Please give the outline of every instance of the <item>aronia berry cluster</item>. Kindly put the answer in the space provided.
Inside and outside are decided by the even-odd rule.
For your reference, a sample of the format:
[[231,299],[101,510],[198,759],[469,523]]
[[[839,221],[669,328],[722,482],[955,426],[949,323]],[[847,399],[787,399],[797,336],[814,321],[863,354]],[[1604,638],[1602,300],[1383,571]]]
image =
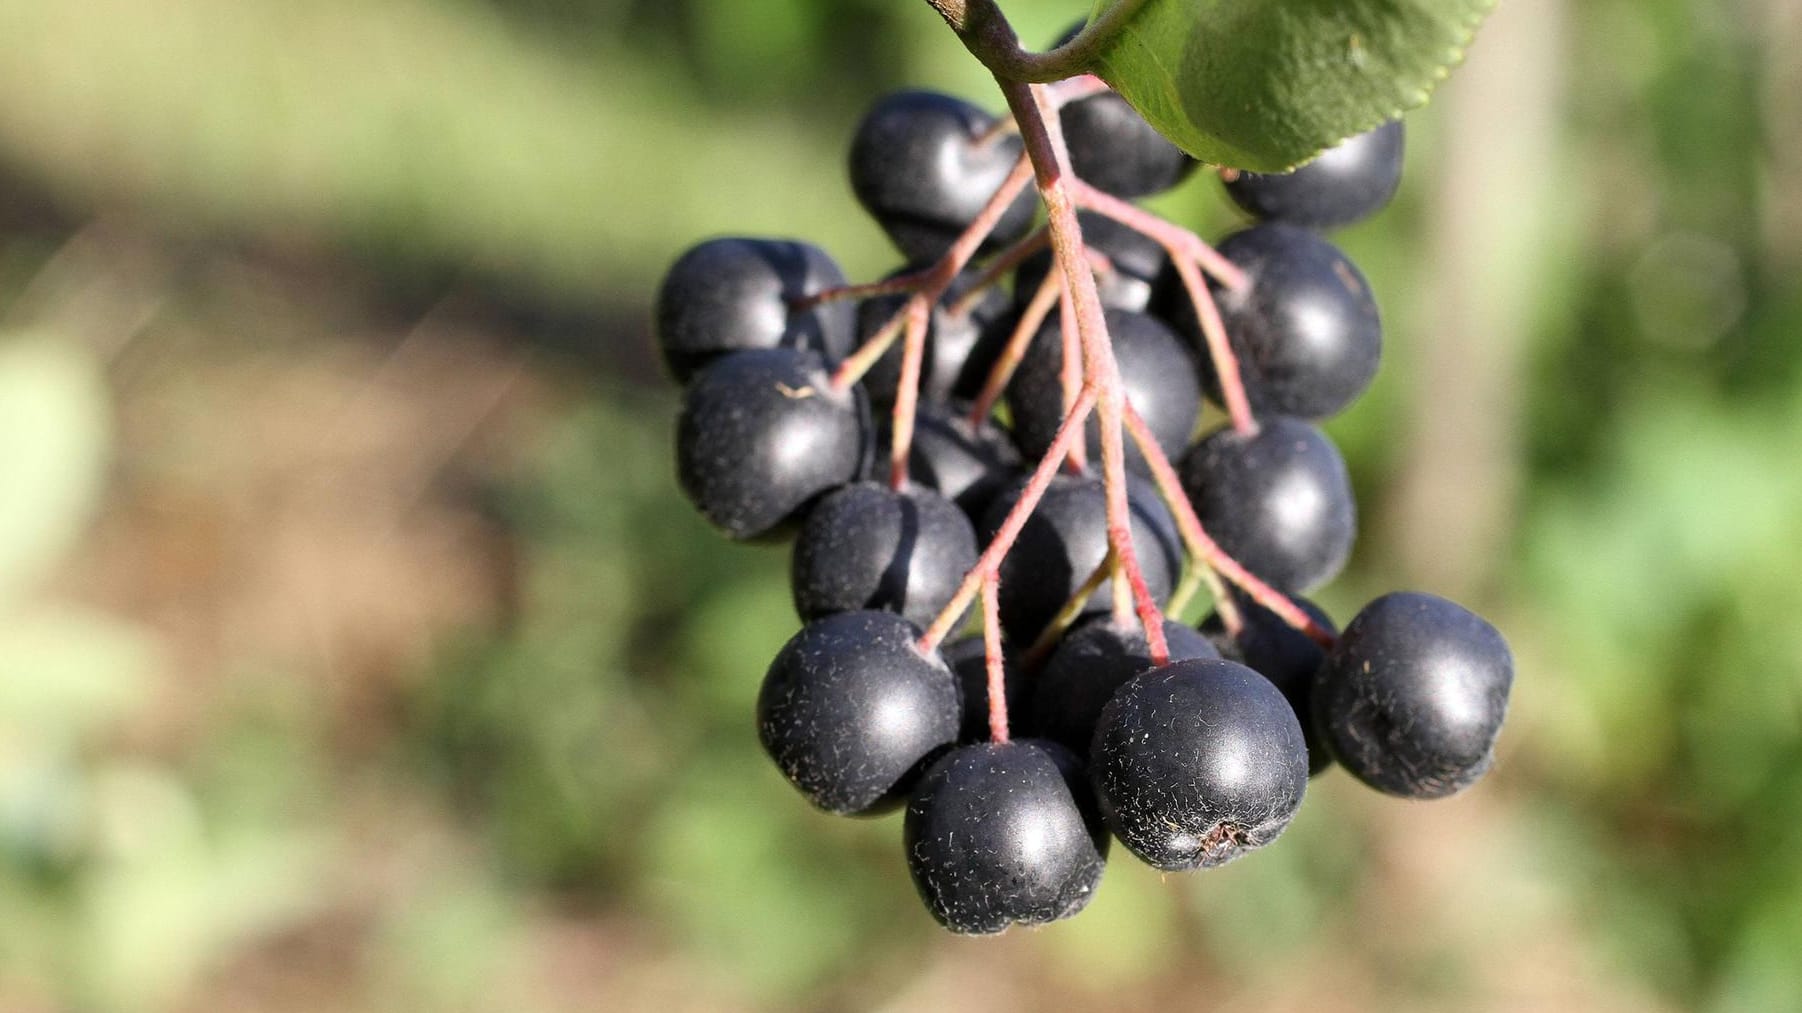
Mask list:
[[[1372,787],[1401,797],[1436,798],[1466,787],[1490,766],[1512,679],[1510,651],[1493,626],[1455,603],[1423,593],[1394,593],[1372,601],[1341,631],[1305,595],[1337,575],[1353,544],[1356,512],[1341,455],[1315,424],[1345,409],[1373,380],[1382,349],[1379,316],[1364,276],[1322,233],[1385,206],[1399,181],[1403,134],[1397,121],[1351,139],[1288,175],[1222,174],[1228,193],[1255,221],[1212,246],[1131,202],[1180,183],[1196,165],[1093,77],[1019,91],[1001,119],[949,95],[913,91],[882,98],[860,124],[848,158],[854,192],[906,261],[887,279],[852,286],[825,251],[793,239],[719,238],[692,247],[673,264],[658,295],[655,329],[669,373],[686,387],[676,443],[680,486],[705,518],[735,540],[792,540],[792,593],[803,626],[768,667],[756,712],[761,743],[789,781],[823,811],[866,816],[905,806],[905,859],[931,915],[954,932],[984,933],[1071,916],[1094,894],[1112,838],[1160,870],[1216,866],[1273,841],[1295,814],[1310,778],[1335,762]],[[1171,619],[1203,587],[1216,605],[1196,629]],[[1203,433],[1204,400],[1222,407],[1225,423]],[[1036,177],[1052,221],[1042,225],[1029,183]]]

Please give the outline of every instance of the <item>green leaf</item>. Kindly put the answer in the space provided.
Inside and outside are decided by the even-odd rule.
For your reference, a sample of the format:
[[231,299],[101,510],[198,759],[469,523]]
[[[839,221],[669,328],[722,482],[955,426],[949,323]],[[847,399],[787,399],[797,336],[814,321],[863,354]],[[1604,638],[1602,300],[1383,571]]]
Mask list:
[[0,334],[0,497],[0,604],[19,594],[43,578],[75,544],[99,507],[111,442],[110,400],[98,362],[79,346],[46,337]]
[[[1268,172],[1294,167],[1320,151],[1425,102],[1432,88],[1454,66],[1494,0],[1147,0],[1099,50],[1093,69],[1161,132],[1198,159],[1218,165]],[[1097,0],[1095,14],[1122,0]]]

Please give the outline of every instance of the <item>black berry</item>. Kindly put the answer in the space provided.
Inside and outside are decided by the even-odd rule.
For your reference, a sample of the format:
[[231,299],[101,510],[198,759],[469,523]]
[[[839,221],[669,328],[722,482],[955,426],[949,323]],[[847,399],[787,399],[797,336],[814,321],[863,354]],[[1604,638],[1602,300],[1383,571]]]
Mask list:
[[[958,679],[963,698],[963,721],[959,736],[960,743],[971,743],[989,740],[991,732],[986,655],[983,637],[977,634],[953,642],[942,648],[942,654]],[[1011,733],[1037,735],[1036,729],[1027,722],[1026,698],[1030,683],[1013,652],[1003,647],[1003,689]]]
[[[1180,339],[1164,324],[1148,314],[1108,309],[1105,318],[1126,398],[1142,417],[1168,458],[1179,456],[1193,434],[1200,413],[1201,398],[1193,360]],[[1064,346],[1061,322],[1055,313],[1034,338],[1006,391],[1016,441],[1027,459],[1038,459],[1050,447],[1063,420],[1062,377]],[[1092,413],[1084,425],[1089,457],[1098,461],[1101,450],[1098,413]],[[1143,473],[1144,457],[1130,438],[1125,447],[1127,464]]]
[[1306,592],[1331,580],[1344,567],[1356,533],[1355,507],[1343,460],[1328,439],[1312,426],[1295,419],[1275,416],[1262,420],[1257,434],[1247,437],[1228,427],[1215,432],[1192,448],[1181,462],[1181,478],[1201,523],[1223,550],[1258,576],[1284,590]]
[[[1228,634],[1218,612],[1211,613],[1200,623],[1200,630],[1227,659],[1243,663],[1271,681],[1289,702],[1302,727],[1308,750],[1310,774],[1318,774],[1331,765],[1332,757],[1315,732],[1311,708],[1314,678],[1326,658],[1326,650],[1310,637],[1237,590],[1232,594],[1244,625],[1236,639]],[[1337,631],[1332,621],[1320,607],[1304,598],[1293,598],[1294,603],[1329,634]]]
[[[1219,243],[1218,251],[1245,271],[1250,286],[1236,292],[1216,284],[1211,288],[1237,361],[1247,398],[1255,415],[1285,414],[1308,419],[1326,418],[1343,410],[1368,388],[1381,361],[1381,321],[1369,284],[1353,263],[1331,243],[1304,228],[1268,223],[1238,232]],[[1212,400],[1222,401],[1219,385],[1191,304],[1179,285],[1168,290],[1170,316],[1204,354],[1203,379]]]
[[1240,207],[1258,218],[1323,229],[1346,225],[1368,216],[1386,206],[1395,192],[1401,176],[1404,141],[1402,122],[1395,120],[1344,141],[1291,172],[1284,174],[1241,173],[1226,185],[1227,192]]
[[[1088,619],[1067,634],[1033,682],[1032,733],[1061,743],[1086,757],[1099,716],[1117,689],[1130,678],[1153,667],[1146,635],[1137,618],[1123,622],[1108,614]],[[1170,661],[1221,657],[1212,643],[1196,631],[1166,618],[1164,628]]]
[[797,610],[805,621],[836,612],[870,609],[894,611],[924,628],[948,604],[963,576],[977,561],[976,537],[970,521],[956,505],[927,488],[897,491],[880,484],[865,482],[848,485],[829,494],[810,510],[796,540],[792,560],[792,591]]
[[[1055,476],[1000,567],[1000,615],[1012,642],[1030,644],[1107,556],[1105,493],[1100,479],[1068,475]],[[1182,558],[1174,522],[1149,484],[1135,478],[1129,485],[1129,504],[1134,545],[1148,586],[1155,600],[1168,598]],[[985,533],[991,538],[1017,499],[1024,482],[995,499],[985,521]],[[1104,584],[1088,601],[1085,611],[1104,611],[1112,605],[1111,589]]]
[[[991,422],[971,425],[966,411],[954,405],[922,404],[917,412],[909,459],[909,478],[955,501],[973,521],[980,522],[995,497],[1017,478],[1022,459],[1009,436]],[[886,474],[889,435],[885,432],[875,465]]]
[[776,534],[819,494],[860,476],[872,441],[868,407],[860,390],[835,391],[818,354],[788,348],[737,352],[719,359],[696,375],[687,391],[677,433],[678,479],[689,500],[714,524],[736,539],[752,539]]
[[919,628],[891,612],[861,611],[836,614],[809,623],[786,644],[767,671],[756,710],[761,744],[788,779],[820,809],[841,814],[868,814],[900,803],[930,756],[955,742],[961,718],[961,701],[957,681],[941,657],[918,650]]
[[934,763],[911,798],[903,826],[909,870],[932,917],[954,932],[992,935],[1014,924],[1038,925],[1074,915],[1090,901],[1102,873],[1108,843],[1076,758],[1057,744],[1028,740],[961,746]]
[[[977,107],[949,95],[911,90],[880,99],[858,126],[850,154],[850,179],[856,196],[910,262],[930,262],[942,256],[999,188],[1023,153],[1019,136],[1007,133],[991,134],[995,119]],[[989,252],[1021,238],[1031,227],[1038,202],[1030,185],[1010,207],[982,248]]]
[[1513,675],[1512,655],[1505,641],[1490,623],[1453,602],[1420,592],[1397,592],[1372,600],[1348,625],[1316,678],[1313,706],[1317,726],[1340,764],[1368,785],[1393,795],[1423,799],[1445,797],[1470,785],[1492,765],[1495,742],[1505,716]]
[[703,366],[724,353],[749,349],[783,347],[815,351],[831,364],[851,352],[854,308],[847,302],[831,302],[800,312],[790,309],[793,300],[847,284],[841,269],[824,251],[804,242],[748,238],[719,238],[700,243],[686,251],[668,270],[657,296],[654,331],[667,368],[678,383],[685,383]]
[[1189,660],[1137,675],[1119,689],[1103,711],[1090,752],[1092,778],[1104,818],[1120,841],[1151,866],[1170,871],[1217,866],[1270,842],[1285,828],[1301,802],[1308,780],[1308,762],[1301,729],[1287,702],[1270,682],[1243,665],[1221,660]]
[[1099,189],[1127,199],[1158,193],[1178,185],[1193,171],[1197,163],[1153,128],[1124,98],[1114,92],[1104,92],[1064,106],[1060,116],[1074,174]]

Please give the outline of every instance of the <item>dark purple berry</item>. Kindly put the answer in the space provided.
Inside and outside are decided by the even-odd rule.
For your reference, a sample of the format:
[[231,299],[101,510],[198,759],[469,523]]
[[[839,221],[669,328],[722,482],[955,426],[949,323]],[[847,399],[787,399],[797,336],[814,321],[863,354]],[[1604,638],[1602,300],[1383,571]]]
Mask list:
[[[1167,457],[1180,456],[1193,434],[1200,413],[1201,399],[1193,358],[1173,331],[1151,315],[1110,309],[1105,317],[1126,398],[1141,415]],[[1050,447],[1063,420],[1062,377],[1064,354],[1061,322],[1055,313],[1037,333],[1006,390],[1015,440],[1028,460],[1037,460]],[[1101,453],[1098,413],[1092,413],[1085,424],[1088,455],[1098,461]],[[1145,472],[1144,457],[1130,438],[1125,446],[1126,462],[1137,471]]]
[[865,611],[835,614],[809,623],[786,644],[767,671],[756,710],[761,743],[788,779],[820,809],[839,814],[871,814],[902,802],[929,758],[955,742],[961,718],[961,701],[956,679],[938,653],[923,653],[916,644],[921,630],[894,613]]
[[[1052,481],[1000,567],[1000,615],[1011,643],[1030,644],[1101,563],[1107,554],[1105,494],[1101,479],[1059,474]],[[1155,600],[1168,598],[1183,557],[1173,520],[1150,484],[1131,475],[1128,493],[1132,535],[1145,580]],[[1023,489],[1024,481],[995,500],[984,523],[985,541],[991,539]],[[1112,591],[1105,584],[1089,599],[1085,612],[1103,611],[1111,607]]]
[[[989,740],[991,732],[986,655],[983,637],[977,634],[950,643],[940,651],[958,679],[964,702],[963,721],[959,736],[960,743],[971,743]],[[1030,682],[1014,654],[1003,646],[1003,692],[1012,734],[1037,735],[1036,729],[1027,721],[1026,699]]]
[[1454,602],[1421,592],[1396,592],[1373,600],[1350,622],[1316,678],[1313,700],[1315,723],[1335,756],[1354,776],[1380,791],[1408,798],[1429,799],[1450,795],[1470,785],[1492,766],[1495,742],[1505,717],[1513,675],[1513,660],[1506,642],[1491,624]]
[[[909,460],[909,479],[935,490],[957,503],[974,522],[980,522],[995,497],[1017,479],[1022,459],[1009,436],[989,421],[975,427],[969,423],[966,410],[959,406],[922,404],[917,413]],[[887,476],[889,435],[885,431],[873,466],[880,475]]]
[[876,483],[865,482],[848,485],[827,495],[810,510],[793,547],[791,588],[797,610],[804,621],[837,612],[878,609],[896,612],[924,628],[949,603],[961,580],[977,559],[976,537],[970,521],[956,505],[929,489],[894,490]]
[[932,916],[942,925],[961,934],[994,934],[1016,924],[1041,925],[1076,914],[1090,901],[1104,869],[1107,841],[1077,759],[1057,744],[1033,740],[963,746],[934,762],[909,802],[904,823],[904,840],[912,879]]
[[1398,187],[1402,169],[1404,138],[1402,122],[1395,119],[1365,133],[1351,137],[1287,174],[1240,173],[1225,186],[1230,197],[1243,209],[1258,218],[1316,228],[1333,228],[1361,220],[1386,206]]
[[847,284],[841,269],[824,251],[804,242],[749,238],[719,238],[700,243],[686,251],[670,268],[658,293],[654,324],[658,345],[671,376],[685,384],[702,366],[725,353],[758,348],[794,348],[818,352],[830,364],[852,351],[854,310],[850,302],[829,302],[801,312],[790,309],[793,300]]
[[1192,448],[1179,465],[1183,484],[1201,522],[1222,550],[1264,580],[1285,591],[1306,592],[1331,580],[1345,566],[1356,532],[1355,506],[1343,460],[1328,439],[1311,425],[1288,417],[1275,416],[1261,420],[1259,432],[1247,438],[1229,427],[1217,431]]
[[1074,174],[1095,187],[1119,197],[1129,199],[1164,192],[1185,180],[1198,163],[1154,129],[1124,98],[1114,92],[1104,92],[1066,105],[1060,115]]
[[[1212,288],[1252,411],[1258,417],[1281,414],[1308,419],[1322,419],[1340,413],[1370,386],[1381,359],[1382,333],[1379,312],[1367,281],[1353,263],[1331,243],[1304,228],[1268,223],[1234,233],[1219,244],[1218,251],[1245,271],[1250,286],[1236,292],[1215,283]],[[1186,293],[1178,284],[1167,290],[1169,316],[1204,355],[1203,381],[1212,400],[1222,402],[1219,383]]]
[[[850,153],[850,179],[856,196],[910,262],[936,261],[975,218],[1010,173],[1024,150],[1017,134],[993,132],[994,118],[980,109],[952,96],[922,91],[896,93],[880,99],[859,124]],[[1030,185],[1011,206],[983,246],[983,251],[994,251],[1024,236],[1030,230],[1038,203]]]
[[687,391],[677,433],[678,478],[683,491],[708,520],[735,539],[752,539],[778,534],[815,496],[860,476],[873,441],[867,403],[860,390],[834,391],[822,360],[816,353],[787,349],[741,351],[718,359],[695,376]]
[[[1087,620],[1067,633],[1033,683],[1032,733],[1061,743],[1086,757],[1099,716],[1116,690],[1130,678],[1153,667],[1145,631],[1136,618],[1123,623],[1109,613]],[[1165,620],[1164,627],[1170,661],[1221,657],[1212,643],[1198,632],[1171,620]]]
[[[979,392],[989,369],[1012,329],[1012,303],[1002,289],[990,285],[967,311],[953,313],[950,306],[968,291],[977,274],[968,270],[953,282],[943,299],[932,310],[922,358],[919,392],[922,401],[945,403],[956,397],[968,398]],[[902,374],[904,342],[900,337],[861,379],[878,410],[894,405]],[[866,299],[857,309],[858,346],[872,337],[908,302],[906,293]]]
[[1151,866],[1170,871],[1218,866],[1271,841],[1285,828],[1300,804],[1308,781],[1308,761],[1301,728],[1286,700],[1268,680],[1242,665],[1222,660],[1189,660],[1134,676],[1116,692],[1100,716],[1090,754],[1092,778],[1104,818],[1119,840]]
[[[1200,623],[1200,630],[1227,659],[1245,664],[1272,682],[1289,702],[1302,727],[1307,745],[1311,776],[1325,770],[1333,761],[1329,750],[1320,742],[1313,723],[1311,702],[1315,675],[1325,660],[1326,650],[1318,643],[1242,593],[1234,592],[1233,598],[1244,624],[1237,639],[1229,635],[1218,612],[1211,613]],[[1298,597],[1291,600],[1329,634],[1337,631],[1330,617],[1313,602]]]

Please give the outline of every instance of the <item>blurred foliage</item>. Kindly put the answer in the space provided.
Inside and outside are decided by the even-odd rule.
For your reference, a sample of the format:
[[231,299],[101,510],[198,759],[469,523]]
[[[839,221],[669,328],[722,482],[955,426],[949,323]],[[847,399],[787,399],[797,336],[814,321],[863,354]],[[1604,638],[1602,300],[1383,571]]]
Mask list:
[[[725,231],[803,236],[826,244],[858,278],[893,266],[840,176],[845,136],[881,90],[929,85],[995,102],[927,6],[874,0],[370,0],[0,3],[0,578],[0,1007],[7,1010],[1113,1007],[1503,1008],[1802,1009],[1802,634],[1795,623],[1802,532],[1802,133],[1794,128],[1802,22],[1784,1],[1610,0],[1536,8],[1560,26],[1558,164],[1516,167],[1553,177],[1541,208],[1481,194],[1504,225],[1541,221],[1505,269],[1531,293],[1513,452],[1505,535],[1474,600],[1516,645],[1521,672],[1498,772],[1477,791],[1433,807],[1392,804],[1328,774],[1279,846],[1205,876],[1161,878],[1123,857],[1081,919],[980,944],[942,937],[910,896],[895,819],[841,821],[809,812],[760,756],[749,716],[762,669],[794,628],[781,549],[727,545],[679,501],[668,458],[674,395],[651,377],[643,320],[659,272],[689,242]],[[1392,340],[1369,400],[1335,423],[1369,516],[1380,521],[1412,427],[1432,427],[1431,291],[1418,291],[1452,144],[1439,102],[1411,118],[1410,179],[1394,209],[1342,237],[1383,300]],[[511,369],[527,378],[494,462],[453,440],[463,417],[399,397]],[[1323,599],[1340,619],[1395,580],[1429,581],[1391,559],[1373,522],[1353,571]],[[350,634],[317,619],[312,599],[243,576],[281,562],[341,576]],[[1199,180],[1157,206],[1211,235],[1232,218]],[[437,537],[417,502],[456,506],[442,552],[393,578],[388,553]],[[416,409],[421,479],[377,456],[385,423]],[[1086,3],[1008,3],[1027,39],[1052,39]],[[502,532],[500,591],[452,595],[491,548],[464,529]],[[387,610],[403,617],[406,648],[352,662]],[[473,303],[465,328],[499,334],[472,354],[434,321]],[[323,509],[317,542],[278,527]]]

